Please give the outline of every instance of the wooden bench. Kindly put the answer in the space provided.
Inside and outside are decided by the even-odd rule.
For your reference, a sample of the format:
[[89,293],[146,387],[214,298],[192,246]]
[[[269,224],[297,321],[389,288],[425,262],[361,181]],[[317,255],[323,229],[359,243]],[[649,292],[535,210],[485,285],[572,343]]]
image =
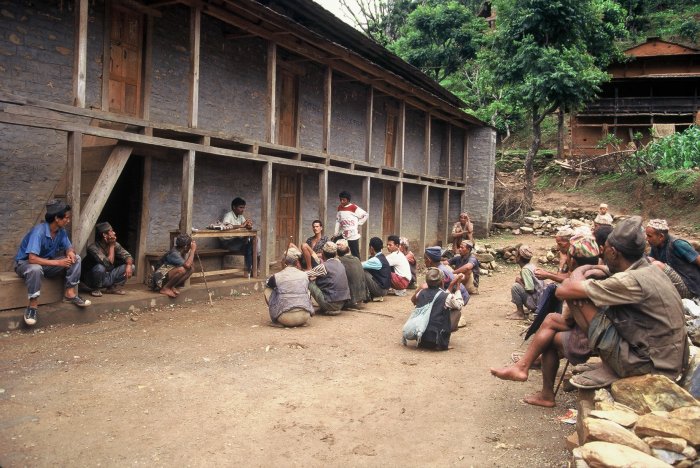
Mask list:
[[[27,289],[23,279],[18,276],[15,272],[0,272],[0,310],[27,307],[28,298]],[[39,297],[39,304],[44,304],[57,302],[61,300],[64,292],[64,277],[60,276],[55,278],[46,278],[42,279],[41,294]]]
[[[228,255],[238,255],[243,256],[245,252],[233,252],[226,249],[214,248],[208,248],[206,249],[198,249],[197,253],[202,260],[203,265],[206,261],[205,271],[206,277],[216,279],[229,276],[239,273],[246,273],[244,269],[236,268],[224,268],[224,257]],[[162,251],[160,252],[147,252],[145,255],[145,263],[147,270],[144,276],[144,283],[147,284],[148,278],[158,262],[167,252]],[[203,278],[200,265],[195,257],[194,272],[190,279],[194,283],[203,282]],[[220,259],[218,266],[210,269],[211,262],[206,262],[207,259]]]

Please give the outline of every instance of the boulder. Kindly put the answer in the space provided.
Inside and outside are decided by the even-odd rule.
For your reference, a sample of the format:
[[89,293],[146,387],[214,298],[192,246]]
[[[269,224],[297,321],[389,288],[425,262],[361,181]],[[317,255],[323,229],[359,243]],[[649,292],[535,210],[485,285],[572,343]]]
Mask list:
[[593,418],[589,417],[584,420],[584,432],[586,436],[583,442],[597,441],[601,441],[624,445],[648,454],[652,453],[649,446],[632,432],[627,430],[622,426],[614,422],[609,420]]
[[519,229],[513,229],[512,234],[515,235],[519,235],[521,234],[521,230]]
[[690,357],[687,370],[683,378],[679,384],[695,398],[700,398],[700,349],[692,345],[690,353]]
[[631,413],[626,411],[614,410],[607,410],[609,411],[593,410],[590,415],[596,418],[608,420],[616,423],[624,427],[630,427],[634,425],[637,421],[638,417],[635,413]]
[[531,233],[535,230],[531,227],[525,226],[521,226],[520,229],[521,232],[524,233]]
[[691,446],[688,445],[682,452],[683,455],[689,459],[696,459],[697,457],[697,452],[695,448]]
[[599,441],[595,441],[588,443],[577,449],[585,461],[592,467],[626,468],[630,467],[665,468],[671,466],[652,456],[629,447],[622,445]]
[[700,425],[700,406],[687,406],[689,407],[684,407],[674,410],[669,413],[669,417],[684,420],[695,420]]
[[528,211],[528,216],[537,217],[544,215],[542,214],[544,213],[540,210],[533,210],[529,212]]
[[640,415],[654,411],[670,411],[682,407],[699,405],[692,395],[665,376],[648,374],[618,380],[611,385],[611,392],[615,400],[631,408]]
[[537,220],[536,218],[527,216],[523,218],[523,222],[530,225],[531,225],[538,221]]
[[667,450],[672,451],[678,453],[682,453],[684,449],[688,446],[685,440],[686,439],[665,437],[653,436],[655,437],[647,437],[643,439],[649,447],[659,449]]
[[652,449],[653,456],[671,465],[686,459],[684,455],[674,452],[661,449]]
[[495,260],[494,256],[488,253],[484,253],[482,254],[477,254],[475,255],[478,261],[483,264],[484,263],[489,263],[494,261]]
[[700,444],[700,425],[691,421],[672,418],[667,418],[653,414],[647,414],[640,417],[633,431],[640,437],[649,436],[656,436],[676,438],[682,438],[694,446]]

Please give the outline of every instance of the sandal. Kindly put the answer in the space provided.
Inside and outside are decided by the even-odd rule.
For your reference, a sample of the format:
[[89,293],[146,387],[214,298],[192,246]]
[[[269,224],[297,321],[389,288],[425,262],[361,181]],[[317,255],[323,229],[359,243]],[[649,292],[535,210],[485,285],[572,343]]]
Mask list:
[[125,295],[126,293],[123,289],[115,288],[109,288],[104,291],[109,294],[121,295]]
[[103,296],[102,292],[98,289],[95,289],[90,292],[91,296],[96,297],[101,297]]
[[602,362],[599,361],[595,362],[586,362],[581,364],[575,365],[572,369],[572,374],[579,374],[597,369],[602,365]]
[[63,302],[66,303],[71,303],[81,308],[90,306],[92,301],[88,300],[84,300],[79,296],[77,295],[71,298],[63,296]]
[[605,364],[602,363],[598,368],[580,374],[574,375],[570,380],[570,384],[580,389],[597,389],[607,387],[621,378]]

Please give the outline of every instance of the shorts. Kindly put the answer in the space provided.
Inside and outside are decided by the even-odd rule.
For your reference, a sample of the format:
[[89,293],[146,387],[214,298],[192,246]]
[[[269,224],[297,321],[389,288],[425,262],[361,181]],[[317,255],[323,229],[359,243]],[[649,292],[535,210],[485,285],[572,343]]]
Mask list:
[[589,325],[588,336],[589,343],[592,350],[597,352],[605,364],[609,366],[619,377],[625,377],[653,373],[654,369],[653,365],[650,361],[635,363],[628,362],[632,354],[628,343],[622,339],[614,325],[605,314],[605,307],[594,316]]
[[562,332],[562,341],[564,357],[568,359],[572,365],[582,364],[588,360],[592,354],[590,349],[587,335],[576,325],[572,330],[568,331]]

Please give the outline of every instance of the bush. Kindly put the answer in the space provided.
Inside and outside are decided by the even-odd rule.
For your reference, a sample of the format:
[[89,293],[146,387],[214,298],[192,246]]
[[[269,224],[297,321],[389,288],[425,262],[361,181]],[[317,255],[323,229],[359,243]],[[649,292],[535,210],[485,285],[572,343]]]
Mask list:
[[690,169],[696,167],[700,167],[700,127],[693,125],[683,132],[674,134],[654,141],[641,150],[637,151],[629,161],[630,167],[648,167],[653,170],[656,169]]

